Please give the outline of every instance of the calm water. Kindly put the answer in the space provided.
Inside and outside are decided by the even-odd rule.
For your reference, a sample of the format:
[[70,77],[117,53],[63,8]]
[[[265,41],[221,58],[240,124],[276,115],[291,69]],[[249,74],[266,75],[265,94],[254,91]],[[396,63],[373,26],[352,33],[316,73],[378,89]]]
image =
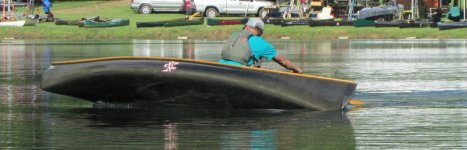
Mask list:
[[[131,105],[119,104],[95,104],[85,101],[42,91],[39,86],[42,72],[54,61],[111,56],[148,56],[171,57],[211,60],[215,61],[219,58],[222,41],[174,41],[152,40],[110,41],[32,41],[4,40],[0,45],[0,149],[54,148],[159,149],[452,149],[467,149],[467,40],[346,40],[298,42],[292,41],[274,41],[273,45],[282,53],[309,74],[353,80],[358,83],[357,91],[354,97],[367,103],[364,107],[353,107],[348,111],[317,112],[305,110],[208,110],[165,108],[136,108]],[[279,70],[283,70],[276,63],[266,63],[263,67]]]

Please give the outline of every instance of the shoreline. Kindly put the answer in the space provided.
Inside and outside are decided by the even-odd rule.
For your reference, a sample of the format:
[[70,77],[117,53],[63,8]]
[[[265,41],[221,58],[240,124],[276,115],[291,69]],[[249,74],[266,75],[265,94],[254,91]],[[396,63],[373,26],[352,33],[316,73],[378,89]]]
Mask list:
[[[93,29],[89,29],[70,26],[65,27],[61,26],[54,27],[55,23],[41,23],[37,26],[29,27],[4,27],[0,28],[0,40],[11,39],[66,39],[73,40],[90,39],[106,39],[110,40],[119,39],[164,39],[168,40],[187,39],[206,40],[227,39],[230,34],[241,29],[243,25],[223,26],[207,27],[207,25],[200,25],[181,27],[165,27],[141,29],[137,29],[132,27],[135,23],[129,26],[121,27]],[[382,28],[368,27],[361,28],[349,27],[309,27],[305,26],[289,27],[276,27],[273,25],[266,25],[265,30],[264,38],[271,40],[285,39],[298,40],[340,39],[467,39],[467,29],[458,29],[446,31],[438,31],[438,29],[425,28],[415,29]],[[58,30],[52,28],[62,28]]]
[[[37,26],[14,27],[0,27],[0,40],[9,39],[22,39],[26,40],[31,39],[64,39],[77,40],[86,39],[90,40],[105,39],[109,40],[122,39],[156,39],[175,40],[182,38],[201,40],[218,40],[227,39],[230,34],[240,30],[244,25],[213,26],[208,26],[206,22],[202,25],[198,25],[174,27],[158,27],[136,28],[136,22],[143,22],[169,20],[186,17],[181,13],[155,13],[146,15],[137,13],[130,9],[128,1],[124,0],[119,0],[115,1],[55,2],[52,10],[57,18],[71,20],[76,20],[80,18],[92,16],[98,16],[109,19],[116,18],[130,19],[130,26],[103,28],[81,28],[76,26],[62,25],[55,25],[54,22],[40,22]],[[467,28],[447,30],[440,31],[438,28],[412,28],[402,29],[395,27],[382,28],[370,27],[337,26],[329,27],[310,27],[307,25],[283,27],[270,24],[266,24],[265,29],[264,38],[270,40],[284,39],[299,40],[341,39],[467,39]],[[233,17],[220,17],[224,19],[240,18],[243,16],[235,16]]]

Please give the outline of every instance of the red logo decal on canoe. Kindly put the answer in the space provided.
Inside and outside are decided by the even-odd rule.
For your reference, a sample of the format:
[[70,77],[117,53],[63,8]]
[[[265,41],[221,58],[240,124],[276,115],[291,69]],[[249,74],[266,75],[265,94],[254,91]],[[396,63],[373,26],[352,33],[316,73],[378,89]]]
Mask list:
[[176,70],[177,67],[175,66],[179,64],[179,63],[174,61],[170,61],[166,64],[164,64],[164,68],[166,68],[162,71],[165,72],[170,72],[174,70]]

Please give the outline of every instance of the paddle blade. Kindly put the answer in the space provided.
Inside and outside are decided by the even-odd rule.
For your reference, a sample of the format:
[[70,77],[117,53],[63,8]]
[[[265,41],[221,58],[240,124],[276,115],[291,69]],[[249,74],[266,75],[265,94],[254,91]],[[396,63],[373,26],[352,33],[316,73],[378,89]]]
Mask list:
[[364,102],[360,100],[357,100],[353,99],[349,101],[349,104],[352,105],[364,105]]

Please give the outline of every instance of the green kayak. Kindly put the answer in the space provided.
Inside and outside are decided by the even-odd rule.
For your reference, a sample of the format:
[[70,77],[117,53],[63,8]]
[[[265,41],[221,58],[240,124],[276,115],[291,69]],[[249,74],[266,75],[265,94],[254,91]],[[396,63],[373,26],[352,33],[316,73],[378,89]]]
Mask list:
[[86,20],[84,22],[84,27],[87,28],[93,28],[106,27],[110,27],[125,26],[129,25],[130,22],[129,19],[114,19],[110,20],[102,20],[98,21]]
[[84,25],[84,21],[86,20],[93,21],[98,21],[96,22],[102,21],[99,16],[94,16],[92,17],[82,18],[78,20],[71,20],[56,18],[55,20],[55,24],[58,25],[77,25],[81,27],[85,26]]
[[358,19],[353,21],[354,25],[354,27],[364,27],[371,26],[375,26],[375,22],[374,20],[362,19]]
[[58,25],[79,25],[80,22],[82,22],[82,20],[67,20],[56,18],[55,20],[55,24]]

